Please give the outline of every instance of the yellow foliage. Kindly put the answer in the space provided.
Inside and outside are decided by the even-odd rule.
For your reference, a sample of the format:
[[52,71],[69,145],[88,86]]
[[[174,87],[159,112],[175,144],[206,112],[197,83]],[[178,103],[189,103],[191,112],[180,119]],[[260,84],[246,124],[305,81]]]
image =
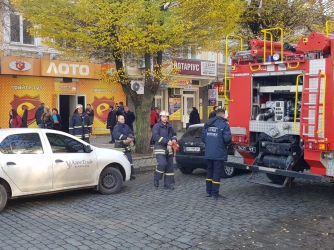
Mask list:
[[47,44],[61,51],[74,55],[78,53],[82,56],[98,56],[102,58],[122,58],[126,55],[141,57],[146,53],[153,54],[170,48],[192,46],[199,50],[218,50],[223,36],[233,31],[236,27],[236,22],[242,10],[241,6],[246,2],[241,0],[210,0],[206,1],[198,0],[186,0],[165,5],[168,9],[162,11],[162,1],[154,0],[125,0],[121,1],[115,0],[56,0],[52,1],[46,0],[13,0],[16,9],[29,19],[34,26],[30,30],[34,36],[46,38]]

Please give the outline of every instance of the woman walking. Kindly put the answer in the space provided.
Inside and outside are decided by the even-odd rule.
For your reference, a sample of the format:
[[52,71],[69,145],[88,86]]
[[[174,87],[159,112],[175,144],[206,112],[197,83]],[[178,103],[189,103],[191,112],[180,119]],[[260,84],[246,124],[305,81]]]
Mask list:
[[61,117],[58,113],[58,110],[55,108],[53,108],[52,111],[52,118],[54,123],[53,124],[53,129],[56,130],[61,131],[62,127],[62,123],[61,125],[62,121]]
[[15,109],[11,109],[9,113],[10,117],[9,122],[9,127],[12,128],[21,128],[22,124],[22,120],[21,117],[20,117]]
[[52,129],[53,127],[53,122],[52,115],[50,107],[46,106],[44,108],[44,113],[42,115],[41,119],[43,124],[43,128]]

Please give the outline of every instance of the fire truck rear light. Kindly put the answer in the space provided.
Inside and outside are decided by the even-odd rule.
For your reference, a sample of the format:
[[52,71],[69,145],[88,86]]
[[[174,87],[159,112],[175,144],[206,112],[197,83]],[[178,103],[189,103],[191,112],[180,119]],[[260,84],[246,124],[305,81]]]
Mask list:
[[247,142],[246,137],[245,135],[232,135],[232,142],[236,142],[243,143]]
[[323,151],[328,151],[329,149],[329,143],[323,143],[309,142],[305,142],[304,145],[304,149],[312,150]]

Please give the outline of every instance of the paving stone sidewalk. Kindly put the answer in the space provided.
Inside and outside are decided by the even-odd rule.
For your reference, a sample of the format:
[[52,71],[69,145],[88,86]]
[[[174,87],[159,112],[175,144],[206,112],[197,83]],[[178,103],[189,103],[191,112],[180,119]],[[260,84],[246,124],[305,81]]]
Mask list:
[[[133,153],[133,163],[136,170],[136,172],[146,171],[150,170],[154,170],[157,164],[155,157],[153,153],[153,147],[152,149],[152,153],[148,154],[141,154]],[[113,149],[114,148],[114,144],[110,144],[109,142],[111,138],[110,139],[110,135],[93,135],[90,139],[90,141],[92,145],[97,147]],[[180,139],[184,133],[182,132],[178,132],[177,134],[177,138]],[[175,159],[174,157],[174,161],[175,163]]]

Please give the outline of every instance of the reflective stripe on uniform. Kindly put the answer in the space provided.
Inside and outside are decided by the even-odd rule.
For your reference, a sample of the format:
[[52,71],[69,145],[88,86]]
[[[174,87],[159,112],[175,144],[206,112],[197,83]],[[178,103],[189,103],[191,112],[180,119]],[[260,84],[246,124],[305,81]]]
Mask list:
[[123,135],[122,133],[119,138],[120,140],[123,136]]
[[69,127],[69,129],[73,129],[73,127]]
[[125,152],[125,148],[114,148],[114,150],[121,151],[121,152]]
[[161,138],[157,141],[160,143],[162,141],[163,137],[159,137]]
[[206,181],[212,182],[212,179],[206,178]]
[[92,127],[92,125],[88,125],[88,127]]
[[82,126],[74,126],[74,128],[82,128]]
[[166,153],[166,151],[164,150],[154,150],[154,154],[157,154],[155,155],[160,154],[165,155]]
[[165,175],[169,176],[173,176],[175,174],[173,173],[165,173]]
[[220,184],[220,182],[212,181],[213,184]]
[[159,173],[162,173],[163,175],[164,172],[157,169],[155,171]]
[[89,134],[85,134],[85,137],[88,138],[89,136]]
[[83,136],[81,135],[75,135],[75,137],[80,138]]

